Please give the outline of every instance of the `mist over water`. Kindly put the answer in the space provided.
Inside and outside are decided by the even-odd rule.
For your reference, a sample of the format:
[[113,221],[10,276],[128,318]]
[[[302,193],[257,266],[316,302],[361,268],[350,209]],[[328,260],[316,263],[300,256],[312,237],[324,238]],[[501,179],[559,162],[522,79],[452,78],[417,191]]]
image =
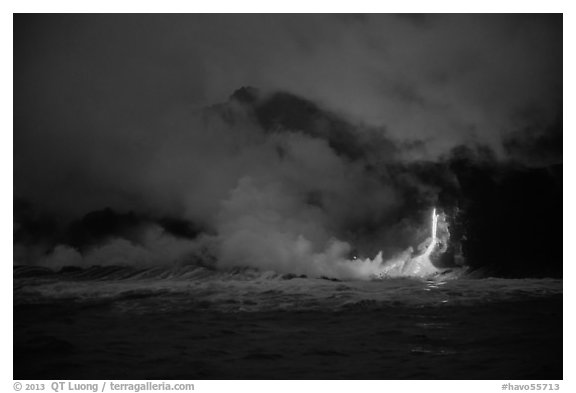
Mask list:
[[[404,161],[401,150],[381,132],[350,123],[304,99],[285,93],[261,93],[253,89],[240,89],[226,103],[188,114],[159,146],[148,146],[147,156],[134,157],[113,170],[104,163],[100,171],[108,185],[108,193],[97,195],[97,199],[81,199],[78,204],[47,205],[35,200],[41,210],[58,212],[56,236],[33,232],[36,206],[15,216],[15,263],[48,266],[56,269],[66,266],[174,266],[190,264],[208,264],[223,268],[244,266],[292,274],[345,279],[367,279],[404,276],[428,277],[450,268],[461,270],[467,260],[460,250],[466,232],[457,223],[470,197],[462,196],[461,181],[450,160],[426,163]],[[441,207],[441,240],[437,244],[432,235],[431,211],[438,203]],[[120,186],[141,197],[136,200],[118,199]],[[111,207],[116,210],[91,213],[80,220],[72,218],[82,211]],[[269,119],[292,112],[292,116],[269,124]],[[447,251],[452,260],[442,264],[439,257]],[[313,116],[297,117],[308,112],[301,107],[312,108]],[[183,228],[174,231],[174,219]],[[456,229],[455,236],[450,237],[451,225]],[[460,260],[454,261],[454,253],[459,253]],[[126,216],[121,211],[137,212]]]
[[[331,137],[318,133],[317,119],[332,114],[321,112],[306,125],[310,130],[306,133],[296,129],[283,129],[279,132],[268,132],[251,117],[252,108],[234,99],[223,107],[203,112],[204,120],[195,115],[159,147],[136,173],[147,173],[146,177],[135,179],[131,160],[116,172],[114,182],[121,182],[144,197],[130,208],[153,216],[172,215],[205,228],[198,236],[176,236],[154,221],[134,224],[130,236],[108,234],[83,250],[66,243],[45,247],[35,256],[36,248],[23,246],[15,260],[49,267],[107,265],[162,266],[194,263],[210,255],[219,267],[248,266],[285,273],[352,279],[370,279],[386,271],[382,266],[388,258],[409,260],[412,256],[406,245],[430,237],[430,223],[418,222],[423,218],[413,214],[400,222],[395,211],[406,211],[407,203],[401,196],[406,191],[420,188],[420,201],[433,201],[437,196],[416,178],[387,174],[387,162],[394,162],[394,156],[373,158],[368,147],[360,147],[354,160],[347,155],[346,148],[331,144]],[[354,126],[344,123],[343,137],[352,141],[364,138]],[[379,135],[372,137],[373,146],[385,147],[388,142]],[[296,107],[305,101],[288,95],[289,104]],[[235,119],[231,125],[222,120],[223,112]],[[103,199],[97,203],[107,206],[111,199]],[[58,206],[59,212],[66,212],[66,205]]]

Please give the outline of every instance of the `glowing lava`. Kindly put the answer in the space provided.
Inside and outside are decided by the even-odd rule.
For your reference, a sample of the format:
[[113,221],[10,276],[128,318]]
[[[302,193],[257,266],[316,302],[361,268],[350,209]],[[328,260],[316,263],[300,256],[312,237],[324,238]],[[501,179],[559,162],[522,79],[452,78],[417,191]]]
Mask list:
[[[425,241],[429,241],[428,245],[423,253],[414,256],[412,246],[400,255],[387,261],[382,263],[379,268],[379,272],[375,276],[379,278],[390,277],[411,277],[426,278],[436,274],[441,271],[432,264],[430,257],[438,244],[437,229],[439,216],[434,208],[432,213],[431,230],[431,237]],[[376,262],[378,258],[382,259],[380,253],[377,258],[365,262]]]
[[[355,257],[353,259],[341,261],[338,266],[344,269],[348,269],[348,275],[354,277],[359,278],[368,277],[372,279],[377,279],[401,277],[423,278],[427,279],[436,275],[446,269],[440,269],[433,265],[431,258],[435,258],[439,254],[445,252],[445,245],[449,235],[446,226],[444,213],[436,214],[436,208],[433,207],[431,225],[431,236],[427,238],[417,248],[420,252],[415,255],[413,247],[409,247],[403,252],[387,260],[383,260],[382,251],[373,259],[368,258],[364,259],[359,259]],[[440,220],[440,233],[438,233],[438,226]]]
[[434,207],[432,214],[432,232],[431,241],[424,254],[424,255],[429,256],[432,252],[437,243],[437,231],[438,215],[436,214],[436,210]]

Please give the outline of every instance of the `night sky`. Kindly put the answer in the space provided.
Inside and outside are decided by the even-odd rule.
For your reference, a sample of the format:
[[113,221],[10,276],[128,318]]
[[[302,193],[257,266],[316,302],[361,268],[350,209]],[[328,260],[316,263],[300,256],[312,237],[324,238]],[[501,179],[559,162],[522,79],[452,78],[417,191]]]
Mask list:
[[338,270],[308,267],[308,255],[322,255],[322,266],[343,255],[372,258],[379,249],[388,258],[425,239],[430,209],[435,206],[445,212],[451,228],[452,253],[461,255],[440,262],[444,267],[465,266],[505,277],[562,275],[562,15],[260,15],[14,15],[14,219],[15,263],[52,266],[125,263],[154,265],[203,259],[225,267],[245,264],[292,273],[339,275]]

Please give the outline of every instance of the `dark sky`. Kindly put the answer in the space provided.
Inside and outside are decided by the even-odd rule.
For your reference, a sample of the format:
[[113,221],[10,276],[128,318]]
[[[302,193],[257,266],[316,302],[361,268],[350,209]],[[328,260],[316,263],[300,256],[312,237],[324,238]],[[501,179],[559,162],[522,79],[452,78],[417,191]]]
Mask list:
[[16,96],[18,113],[34,111],[44,122],[66,114],[72,127],[115,129],[155,121],[177,108],[210,104],[224,100],[237,88],[244,85],[287,90],[321,102],[334,109],[369,123],[386,125],[394,137],[430,139],[436,151],[456,143],[476,138],[497,145],[503,134],[521,126],[527,114],[544,118],[557,115],[562,87],[562,15],[373,15],[367,16],[337,15],[67,15],[36,16],[17,15],[15,21]]
[[[366,129],[375,130],[398,148],[393,159],[403,163],[440,160],[458,146],[485,146],[493,151],[497,160],[520,159],[524,164],[538,167],[561,162],[562,74],[562,15],[259,15],[14,15],[14,194],[47,211],[70,219],[104,207],[180,216],[222,228],[223,211],[237,209],[229,203],[240,203],[246,211],[246,198],[234,201],[235,191],[255,188],[272,200],[287,191],[274,189],[277,180],[290,190],[305,190],[320,182],[319,192],[345,196],[336,198],[328,219],[318,218],[323,231],[309,230],[310,237],[324,239],[335,222],[363,221],[357,217],[332,217],[352,198],[369,211],[382,200],[382,209],[397,206],[399,197],[393,189],[373,185],[375,180],[356,164],[348,162],[320,141],[295,135],[288,138],[263,136],[258,125],[248,122],[206,122],[202,109],[226,101],[241,86],[255,86],[265,92],[286,91],[305,98],[357,127],[359,138]],[[269,209],[280,216],[314,213],[291,206],[290,198]],[[273,155],[280,149],[295,150],[292,164],[282,163]],[[253,183],[239,181],[248,176]]]

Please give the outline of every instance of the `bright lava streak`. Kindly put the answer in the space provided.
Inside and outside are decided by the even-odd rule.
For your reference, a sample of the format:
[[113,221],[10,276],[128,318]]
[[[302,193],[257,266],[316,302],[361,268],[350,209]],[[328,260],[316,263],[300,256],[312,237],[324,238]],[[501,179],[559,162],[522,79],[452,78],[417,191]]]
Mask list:
[[[361,261],[368,271],[376,267],[375,277],[379,278],[390,277],[413,277],[426,278],[434,275],[441,271],[435,267],[431,260],[431,256],[439,241],[437,237],[437,228],[439,215],[436,212],[436,208],[434,208],[432,213],[431,232],[431,237],[426,239],[429,243],[424,252],[417,255],[413,255],[413,250],[411,246],[407,251],[410,253],[406,253],[401,256],[385,261],[382,260],[382,251],[372,260],[370,258]],[[419,246],[417,250],[422,250]]]
[[437,240],[437,225],[438,215],[436,214],[436,210],[434,207],[432,215],[432,235],[430,244],[426,250],[425,255],[428,256],[431,254],[436,244]]
[[437,221],[438,217],[436,214],[436,210],[434,207],[433,211],[432,220],[432,241],[434,242],[436,241],[437,225]]

